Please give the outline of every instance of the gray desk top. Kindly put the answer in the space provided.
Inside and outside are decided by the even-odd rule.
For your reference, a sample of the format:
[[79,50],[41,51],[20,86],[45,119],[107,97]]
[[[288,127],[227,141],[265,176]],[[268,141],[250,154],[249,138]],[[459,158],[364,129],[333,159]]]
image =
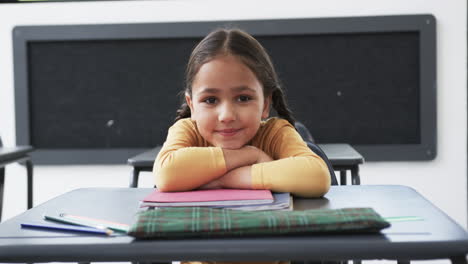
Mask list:
[[[325,153],[329,159],[332,165],[345,165],[343,166],[361,164],[364,162],[364,159],[360,153],[356,151],[353,147],[348,144],[318,144],[319,146]],[[161,148],[160,146],[142,153],[128,159],[128,164],[138,168],[142,169],[152,168],[155,159]]]
[[42,221],[42,214],[69,213],[125,223],[131,223],[139,200],[153,190],[145,188],[90,188],[71,191],[27,211],[10,220],[0,224],[0,262],[96,261],[167,261],[174,260],[263,261],[279,259],[286,260],[349,259],[436,259],[452,257],[464,257],[468,250],[468,236],[465,230],[414,190],[403,186],[353,186],[332,186],[330,192],[322,199],[303,199],[295,198],[295,210],[319,208],[372,207],[384,217],[399,216],[419,216],[425,220],[419,221],[395,222],[380,234],[364,234],[308,235],[238,238],[231,237],[212,239],[169,239],[137,241],[125,235],[108,237],[34,230],[20,228],[20,222]]

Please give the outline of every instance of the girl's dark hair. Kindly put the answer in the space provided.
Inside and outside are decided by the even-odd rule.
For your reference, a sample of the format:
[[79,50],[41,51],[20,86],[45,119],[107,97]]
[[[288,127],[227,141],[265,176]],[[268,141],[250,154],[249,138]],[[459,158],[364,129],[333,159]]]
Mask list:
[[[185,83],[185,88],[182,92],[182,97],[186,94],[192,97],[192,85],[195,77],[201,66],[218,56],[225,55],[232,55],[238,57],[255,75],[263,87],[263,93],[265,98],[271,95],[272,99],[272,106],[276,111],[279,117],[286,119],[294,126],[295,122],[291,111],[287,105],[284,93],[282,89],[277,75],[270,58],[266,51],[257,40],[247,33],[238,29],[217,29],[206,36],[193,50],[187,65]],[[191,111],[184,99],[182,105],[177,111],[176,121],[191,116]]]

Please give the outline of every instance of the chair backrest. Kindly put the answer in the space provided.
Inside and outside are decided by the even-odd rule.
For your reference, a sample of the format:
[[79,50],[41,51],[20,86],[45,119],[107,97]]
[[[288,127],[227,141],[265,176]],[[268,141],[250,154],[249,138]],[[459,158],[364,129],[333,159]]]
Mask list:
[[331,179],[331,185],[338,185],[337,179],[332,166],[331,163],[326,155],[323,151],[315,142],[309,130],[300,122],[296,121],[295,126],[298,132],[311,150],[322,158],[325,162],[329,170],[330,175]]
[[309,141],[313,143],[315,143],[315,141],[310,132],[305,125],[298,121],[295,122],[295,127],[299,134],[300,134],[304,141]]
[[331,180],[331,185],[338,185],[337,179],[332,165],[328,158],[321,148],[316,144],[314,143],[309,141],[305,141],[310,149],[315,153],[321,157],[325,162],[328,168],[330,174]]

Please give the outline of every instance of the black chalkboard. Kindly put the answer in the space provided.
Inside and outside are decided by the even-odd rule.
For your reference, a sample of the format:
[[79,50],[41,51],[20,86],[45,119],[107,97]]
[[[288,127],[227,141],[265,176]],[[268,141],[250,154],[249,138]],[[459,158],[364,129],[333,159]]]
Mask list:
[[123,40],[95,41],[55,42],[33,42],[29,44],[30,93],[31,113],[31,144],[38,148],[65,149],[80,148],[84,149],[117,148],[147,148],[163,143],[167,134],[167,129],[173,122],[176,110],[181,103],[177,95],[183,87],[185,63],[195,43],[193,39],[155,39],[151,40]]
[[417,32],[392,32],[388,33],[315,35],[286,37],[276,36],[261,39],[273,58],[287,93],[290,105],[297,118],[309,128],[317,142],[328,143],[347,142],[358,145],[405,144],[417,144],[421,143],[419,109],[419,36]]
[[[227,24],[237,26],[253,34],[264,46],[271,55],[296,118],[308,127],[318,143],[349,143],[361,151],[367,160],[417,160],[432,159],[435,155],[435,39],[428,38],[428,32],[435,33],[435,20],[431,15],[385,17],[285,20],[226,22],[193,22],[191,32],[181,23],[152,24],[45,26],[18,27],[14,29],[15,53],[15,76],[17,95],[17,121],[18,142],[34,145],[39,151],[35,158],[41,163],[122,163],[131,154],[163,143],[181,99],[178,94],[183,88],[185,66],[192,49],[205,34],[215,27]],[[399,20],[396,25],[389,22]]]

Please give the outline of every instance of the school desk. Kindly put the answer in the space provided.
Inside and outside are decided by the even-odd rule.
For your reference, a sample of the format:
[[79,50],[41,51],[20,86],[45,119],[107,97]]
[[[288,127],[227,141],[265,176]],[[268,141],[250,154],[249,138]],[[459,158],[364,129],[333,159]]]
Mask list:
[[[361,154],[348,144],[317,144],[324,151],[333,167],[335,171],[340,171],[340,185],[346,185],[346,174],[349,169],[351,172],[351,180],[352,184],[358,185],[360,184],[359,165],[363,163],[364,159]],[[128,164],[133,167],[130,179],[129,187],[138,187],[139,172],[143,171],[152,171],[154,161],[162,146],[159,146],[130,158],[128,160]]]
[[412,188],[402,186],[345,185],[347,186],[332,186],[330,191],[322,199],[294,199],[294,210],[322,208],[334,209],[348,207],[371,207],[384,217],[417,216],[423,220],[394,222],[391,227],[379,233],[369,234],[323,234],[271,236],[210,238],[135,240],[131,237],[124,235],[112,237],[37,230],[20,228],[20,223],[36,221],[42,222],[43,213],[51,214],[66,213],[130,224],[137,209],[138,201],[150,193],[153,189],[143,188],[90,188],[74,190],[54,198],[0,224],[0,262],[73,262],[100,261],[107,262],[130,261],[160,261],[164,262],[176,260],[244,261],[303,260],[399,259],[403,262],[410,260],[449,259],[455,264],[467,264],[466,255],[468,251],[468,234],[463,228]]

